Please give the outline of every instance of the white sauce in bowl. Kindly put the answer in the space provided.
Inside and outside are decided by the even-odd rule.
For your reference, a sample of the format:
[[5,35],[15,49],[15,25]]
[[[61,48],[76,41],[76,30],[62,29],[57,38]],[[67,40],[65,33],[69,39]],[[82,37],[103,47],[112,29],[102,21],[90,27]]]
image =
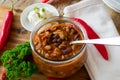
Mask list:
[[[20,17],[20,19],[22,27],[23,27],[27,30],[29,31],[33,31],[34,27],[35,29],[35,25],[36,25],[41,21],[50,17],[57,16],[59,16],[59,14],[56,8],[53,6],[49,4],[43,3],[37,3],[33,4],[25,8],[22,13]],[[33,9],[36,7],[40,8],[39,9],[38,11],[37,9],[37,11]],[[43,9],[44,7],[45,11]]]
[[37,10],[34,10],[30,11],[29,15],[28,13],[28,19],[31,23],[35,25],[39,23],[39,22],[43,20],[51,17],[54,16],[50,11],[45,8],[37,8]]

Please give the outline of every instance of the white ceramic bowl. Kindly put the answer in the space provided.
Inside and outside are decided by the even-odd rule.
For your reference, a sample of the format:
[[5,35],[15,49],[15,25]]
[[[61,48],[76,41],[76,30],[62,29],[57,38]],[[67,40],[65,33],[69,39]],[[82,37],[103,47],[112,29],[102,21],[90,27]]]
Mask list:
[[34,29],[35,25],[30,22],[29,23],[28,17],[28,13],[29,15],[30,11],[33,11],[34,10],[34,6],[35,8],[36,6],[40,8],[44,8],[43,7],[49,10],[51,10],[51,13],[55,16],[59,16],[59,14],[56,8],[53,6],[49,4],[43,3],[35,3],[37,4],[33,4],[25,8],[22,13],[20,19],[22,25],[26,30],[31,31]]
[[102,1],[112,9],[119,13],[120,13],[120,0],[104,0]]

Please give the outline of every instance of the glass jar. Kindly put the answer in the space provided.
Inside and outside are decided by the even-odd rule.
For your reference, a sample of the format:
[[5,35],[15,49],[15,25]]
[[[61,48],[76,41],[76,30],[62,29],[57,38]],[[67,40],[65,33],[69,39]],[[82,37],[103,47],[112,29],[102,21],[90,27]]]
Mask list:
[[40,71],[46,75],[46,76],[60,78],[64,78],[69,76],[73,74],[79,70],[83,65],[87,57],[86,48],[86,44],[81,44],[81,46],[78,52],[75,53],[77,54],[72,55],[72,56],[62,60],[63,59],[59,60],[49,59],[39,54],[41,53],[38,51],[37,50],[35,47],[34,42],[35,35],[46,29],[48,27],[54,24],[61,24],[66,23],[64,24],[69,23],[71,23],[77,27],[76,30],[77,28],[81,31],[79,31],[80,37],[82,37],[82,39],[86,39],[86,33],[83,27],[77,22],[72,20],[72,19],[65,17],[53,17],[48,19],[47,19],[39,23],[31,33],[30,40],[31,47],[33,52],[32,51],[33,58]]

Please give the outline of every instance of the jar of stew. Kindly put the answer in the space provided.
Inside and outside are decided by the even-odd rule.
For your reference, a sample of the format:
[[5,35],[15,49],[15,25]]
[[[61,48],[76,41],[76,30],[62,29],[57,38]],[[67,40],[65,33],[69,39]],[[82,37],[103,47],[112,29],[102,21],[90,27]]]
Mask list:
[[33,53],[32,51],[33,58],[40,71],[46,75],[46,76],[60,78],[64,78],[69,76],[73,74],[79,70],[83,65],[87,57],[86,48],[86,44],[70,44],[71,41],[80,40],[86,39],[86,34],[84,28],[78,23],[69,18],[65,17],[53,17],[48,19],[47,19],[39,23],[31,33],[30,39],[30,43],[32,48]]

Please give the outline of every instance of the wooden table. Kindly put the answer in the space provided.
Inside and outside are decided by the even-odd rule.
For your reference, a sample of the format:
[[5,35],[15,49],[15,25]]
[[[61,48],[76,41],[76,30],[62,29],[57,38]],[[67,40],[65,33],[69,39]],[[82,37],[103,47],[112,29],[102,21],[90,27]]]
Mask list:
[[[39,0],[14,0],[15,11],[16,15],[14,16],[18,17],[14,19],[14,22],[20,22],[19,20],[20,16],[19,18],[21,11],[22,13],[22,9],[23,9],[27,6],[32,4],[35,3],[39,2]],[[83,66],[80,71],[77,72],[77,73],[70,77],[64,80],[90,80],[90,78],[84,66]],[[81,0],[61,0],[57,3],[52,3],[53,7],[54,5],[58,10],[61,16],[62,14],[63,16],[63,11],[64,7],[75,3]],[[118,22],[120,19],[120,14],[116,12],[115,12],[109,8],[107,7],[106,7],[110,14],[120,34],[120,22]],[[15,33],[19,33],[19,37],[21,37],[23,35],[28,36],[30,33],[31,32],[28,32],[22,28],[21,27],[17,28],[13,27],[13,31],[14,30],[17,32]],[[26,79],[29,80],[33,80],[31,79],[38,80],[46,80],[46,77],[42,74],[40,73],[40,76],[39,73],[34,75],[33,74],[32,78]],[[10,0],[0,0],[0,5],[3,5],[1,6],[0,7],[1,8],[2,8],[4,4],[4,6],[10,6]],[[17,40],[20,44],[21,43],[25,41],[28,39],[30,38],[28,37],[26,37],[26,40],[25,39]],[[16,23],[13,25],[18,26],[18,25],[21,26],[21,25],[20,23]],[[12,31],[11,35],[15,34],[13,32]],[[0,72],[2,69],[2,67],[0,67]],[[16,36],[13,38],[17,39],[15,37],[18,35],[13,35]],[[17,44],[15,43],[14,43],[15,45],[13,46],[11,47],[13,47]],[[11,41],[13,40],[15,39],[11,39]],[[8,43],[7,45],[9,45]],[[9,46],[8,48],[10,48]]]

